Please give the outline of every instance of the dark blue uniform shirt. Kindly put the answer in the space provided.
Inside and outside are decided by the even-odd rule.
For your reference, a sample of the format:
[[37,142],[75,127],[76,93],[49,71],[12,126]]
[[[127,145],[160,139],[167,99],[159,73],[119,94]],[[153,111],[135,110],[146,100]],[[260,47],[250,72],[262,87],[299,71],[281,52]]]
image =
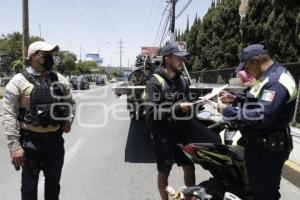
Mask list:
[[242,134],[248,138],[255,138],[258,136],[268,135],[277,131],[285,130],[289,130],[288,125],[293,115],[295,107],[297,92],[295,81],[288,71],[278,63],[273,63],[252,87],[245,90],[243,94],[238,94],[236,99],[232,106],[229,106],[224,110],[223,115],[226,120],[233,120],[238,122]]

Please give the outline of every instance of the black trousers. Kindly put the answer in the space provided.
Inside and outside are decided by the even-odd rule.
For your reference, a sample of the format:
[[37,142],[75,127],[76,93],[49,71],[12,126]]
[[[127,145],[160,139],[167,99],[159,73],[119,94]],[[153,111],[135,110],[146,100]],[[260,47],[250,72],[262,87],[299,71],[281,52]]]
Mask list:
[[65,151],[64,150],[64,140],[60,134],[56,137],[52,137],[46,140],[27,138],[22,139],[22,144],[25,151],[25,161],[24,165],[22,169],[22,175],[21,192],[22,200],[37,200],[38,180],[40,171],[44,171],[43,172],[45,179],[44,187],[46,192],[44,194],[45,200],[58,200],[60,191],[60,181],[64,158]]
[[248,145],[245,150],[245,154],[247,170],[250,184],[252,191],[255,200],[276,200],[280,199],[280,195],[279,191],[280,187],[281,174],[284,162],[288,159],[290,153],[285,151],[277,152],[273,152],[269,151],[265,148],[254,145]]

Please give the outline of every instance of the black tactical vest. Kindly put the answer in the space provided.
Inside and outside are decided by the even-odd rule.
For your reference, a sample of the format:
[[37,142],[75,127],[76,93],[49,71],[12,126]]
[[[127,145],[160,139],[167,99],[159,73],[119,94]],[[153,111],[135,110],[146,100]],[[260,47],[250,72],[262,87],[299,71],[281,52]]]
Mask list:
[[58,84],[50,84],[58,81],[57,73],[50,72],[51,83],[45,85],[38,83],[34,76],[26,71],[21,73],[28,81],[34,85],[30,95],[30,109],[20,108],[19,121],[28,123],[34,126],[39,126],[46,127],[50,125],[57,126],[55,125],[63,124],[66,118],[70,117],[70,107],[64,102],[62,85]]

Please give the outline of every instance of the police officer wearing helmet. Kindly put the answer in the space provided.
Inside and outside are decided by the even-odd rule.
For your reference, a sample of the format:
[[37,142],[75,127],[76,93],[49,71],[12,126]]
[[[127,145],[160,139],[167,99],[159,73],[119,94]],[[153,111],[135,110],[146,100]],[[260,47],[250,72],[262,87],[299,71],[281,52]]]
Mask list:
[[60,49],[57,45],[50,45],[43,41],[38,41],[31,44],[28,49],[28,57],[30,64],[23,72],[15,75],[7,84],[3,102],[3,107],[4,111],[3,118],[4,133],[6,134],[12,162],[17,170],[22,166],[22,175],[21,192],[22,200],[37,200],[37,194],[39,174],[42,169],[45,177],[45,200],[58,200],[59,198],[61,173],[64,160],[64,140],[62,136],[63,132],[70,132],[72,122],[74,114],[73,101],[68,81],[59,73],[51,72],[54,62],[52,54]]
[[182,48],[181,44],[175,42],[168,45],[162,50],[163,60],[163,66],[157,69],[148,82],[147,87],[148,103],[146,106],[146,111],[147,121],[150,126],[153,137],[158,174],[157,179],[158,188],[162,199],[167,200],[168,196],[165,189],[168,184],[168,179],[173,163],[177,163],[177,165],[182,167],[184,172],[184,181],[186,186],[191,186],[195,185],[195,169],[193,164],[184,154],[178,146],[178,143],[185,145],[186,144],[196,142],[206,142],[219,143],[220,141],[217,135],[212,133],[197,121],[193,119],[194,105],[190,102],[194,99],[189,89],[188,81],[183,77],[182,73],[185,57],[190,54]]
[[236,121],[242,134],[246,139],[247,143],[245,147],[245,156],[248,175],[250,184],[253,194],[255,200],[276,200],[280,198],[279,187],[280,186],[281,172],[284,162],[287,160],[292,149],[292,138],[290,132],[289,123],[293,115],[296,101],[297,91],[296,84],[291,74],[282,66],[272,60],[264,46],[260,44],[255,44],[249,46],[243,50],[240,58],[241,62],[237,70],[245,70],[257,79],[256,83],[245,91],[243,94],[235,94],[224,92],[220,94],[221,101],[218,105],[219,110],[223,115],[226,120]]

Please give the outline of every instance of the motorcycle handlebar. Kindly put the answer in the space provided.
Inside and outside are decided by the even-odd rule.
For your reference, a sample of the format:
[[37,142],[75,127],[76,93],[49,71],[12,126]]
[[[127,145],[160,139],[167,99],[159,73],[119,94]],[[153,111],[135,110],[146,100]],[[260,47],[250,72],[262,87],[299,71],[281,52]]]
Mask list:
[[209,129],[213,129],[225,123],[224,122],[222,119],[221,121],[217,122],[214,124],[207,127]]

